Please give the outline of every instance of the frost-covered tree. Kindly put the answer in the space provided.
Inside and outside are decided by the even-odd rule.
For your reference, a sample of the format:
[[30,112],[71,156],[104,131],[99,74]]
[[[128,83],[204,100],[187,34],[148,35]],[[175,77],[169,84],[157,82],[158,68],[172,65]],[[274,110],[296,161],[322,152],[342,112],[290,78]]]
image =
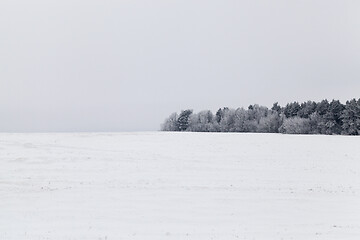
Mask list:
[[284,119],[284,121],[279,130],[281,133],[292,134],[307,134],[311,133],[311,129],[310,120],[305,118],[301,118],[297,116],[293,117]]
[[178,125],[177,121],[178,117],[177,113],[172,113],[164,122],[161,126],[161,130],[164,131],[179,131],[178,126]]
[[215,132],[219,130],[219,127],[217,122],[212,112],[208,110],[204,111],[202,111],[198,113],[192,114],[189,119],[189,125],[187,129],[188,131],[201,132]]
[[216,116],[215,117],[217,122],[220,123],[222,118],[223,118],[225,111],[229,110],[229,108],[225,107],[222,109],[220,107],[216,113]]
[[257,104],[253,105],[252,104],[250,108],[250,105],[247,112],[247,118],[244,124],[245,131],[248,132],[258,132],[259,130],[259,125],[262,118],[266,118],[268,114],[269,111],[267,107],[264,107]]
[[234,115],[234,122],[233,131],[236,132],[246,132],[245,125],[246,120],[247,122],[247,115],[248,117],[247,111],[243,108],[239,108],[235,110]]
[[277,133],[282,123],[282,121],[281,117],[277,111],[276,111],[270,110],[272,111],[269,111],[266,117],[262,117],[259,122],[258,127],[258,132],[269,133]]
[[220,123],[219,122],[220,130],[223,132],[234,132],[235,126],[235,110],[233,109],[224,108],[222,112],[222,117]]

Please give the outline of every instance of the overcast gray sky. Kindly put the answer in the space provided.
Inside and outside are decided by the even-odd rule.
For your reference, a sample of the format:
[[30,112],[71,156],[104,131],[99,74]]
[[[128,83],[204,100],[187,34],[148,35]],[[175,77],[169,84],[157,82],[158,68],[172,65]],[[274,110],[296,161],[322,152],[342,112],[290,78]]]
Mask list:
[[169,0],[113,0],[0,0],[0,131],[131,131],[158,130],[161,122],[172,112],[191,107],[196,111],[206,109],[215,110],[222,106],[235,107],[258,103],[269,107],[278,100],[281,105],[291,101],[320,100],[324,98],[344,100],[360,96],[360,1],[336,0],[248,0],[187,1]]

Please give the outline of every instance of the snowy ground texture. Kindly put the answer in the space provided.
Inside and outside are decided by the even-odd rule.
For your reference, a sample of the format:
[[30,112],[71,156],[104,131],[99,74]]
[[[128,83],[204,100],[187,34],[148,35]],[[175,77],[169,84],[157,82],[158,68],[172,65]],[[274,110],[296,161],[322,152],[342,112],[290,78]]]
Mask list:
[[185,239],[202,240],[221,239],[225,240],[238,239],[360,239],[360,138],[345,136],[303,136],[268,134],[181,133],[180,133],[151,132],[147,133],[131,133],[23,134],[0,134],[0,240],[74,239],[115,240],[124,239],[153,240],[170,239]]

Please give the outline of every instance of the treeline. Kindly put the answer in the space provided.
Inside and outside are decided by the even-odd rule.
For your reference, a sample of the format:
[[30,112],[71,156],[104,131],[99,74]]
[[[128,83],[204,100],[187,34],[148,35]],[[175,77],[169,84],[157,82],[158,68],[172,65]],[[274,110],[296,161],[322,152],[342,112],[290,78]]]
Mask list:
[[309,101],[301,103],[295,102],[289,103],[283,107],[276,103],[274,103],[271,109],[263,106],[256,105],[250,105],[247,109],[241,108],[233,109],[225,107],[220,109],[214,114],[208,110],[195,113],[191,110],[183,110],[180,114],[174,113],[169,116],[161,126],[161,131],[183,131],[206,132],[248,132],[271,133],[302,134],[329,134],[360,135],[360,100],[353,99],[343,104],[338,100],[329,101],[325,99],[320,102]]

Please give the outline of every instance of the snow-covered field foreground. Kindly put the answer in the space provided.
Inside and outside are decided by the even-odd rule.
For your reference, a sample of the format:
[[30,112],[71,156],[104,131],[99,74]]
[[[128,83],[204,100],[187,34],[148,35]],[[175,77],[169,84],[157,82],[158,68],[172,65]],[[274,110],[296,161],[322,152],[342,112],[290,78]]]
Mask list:
[[196,240],[225,239],[360,239],[360,138],[340,136],[302,136],[267,134],[178,133],[149,132],[145,133],[91,133],[63,134],[0,134],[0,240],[75,239],[114,240],[123,239],[191,239]]

